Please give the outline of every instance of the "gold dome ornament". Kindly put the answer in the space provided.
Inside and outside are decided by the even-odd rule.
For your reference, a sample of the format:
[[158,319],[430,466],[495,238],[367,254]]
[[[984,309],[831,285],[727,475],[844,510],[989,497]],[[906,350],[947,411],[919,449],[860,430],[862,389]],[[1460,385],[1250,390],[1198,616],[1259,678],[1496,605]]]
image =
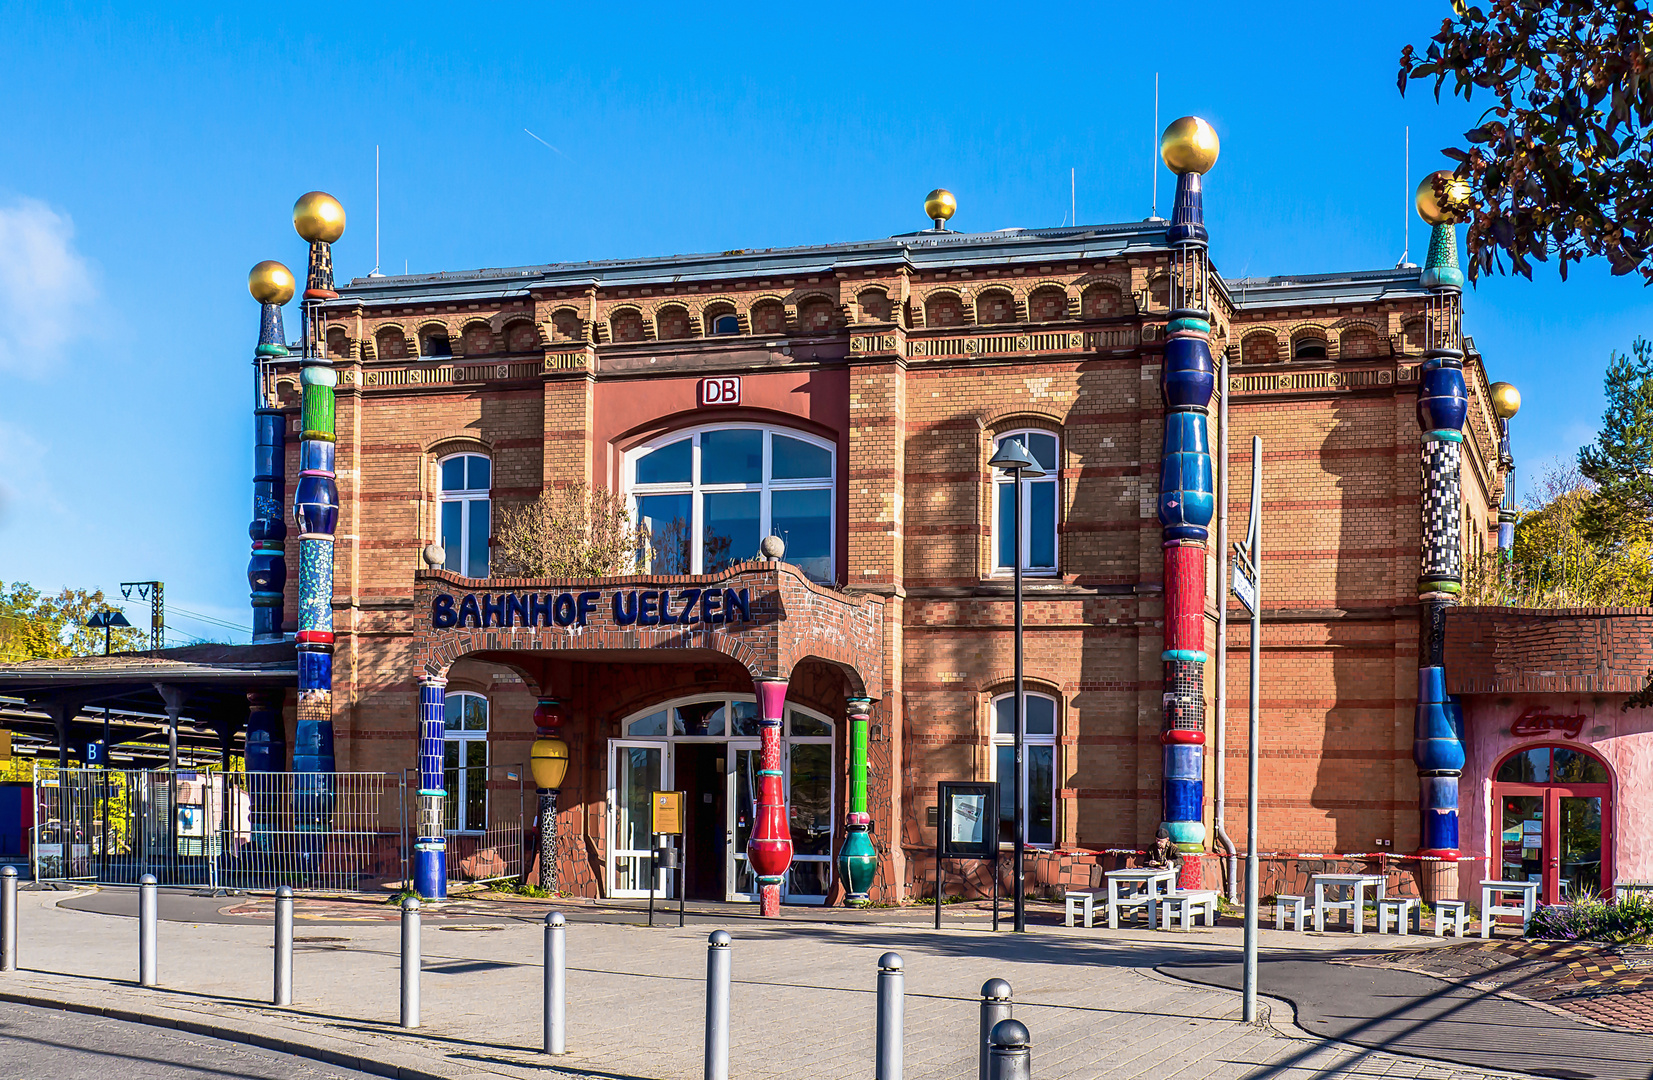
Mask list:
[[290,270],[279,261],[265,260],[254,266],[249,274],[248,287],[253,298],[262,304],[284,305],[292,299],[296,289],[296,279]]
[[1521,405],[1521,396],[1519,390],[1508,382],[1495,382],[1490,387],[1490,397],[1494,412],[1501,420],[1509,420],[1517,414]]
[[944,223],[953,217],[957,209],[957,201],[953,193],[945,189],[937,188],[927,194],[924,204],[925,213],[934,223],[935,230],[945,229]]
[[346,218],[343,206],[332,196],[322,191],[311,191],[301,196],[294,205],[293,220],[295,229],[304,240],[311,243],[319,242],[330,243],[337,241],[345,230]]
[[[1442,224],[1454,224],[1463,220],[1471,205],[1472,191],[1468,180],[1458,177],[1449,170],[1440,170],[1426,176],[1420,183],[1416,191],[1415,204],[1421,219],[1432,226]],[[1442,178],[1444,196],[1437,196],[1435,186],[1436,178]]]
[[1161,139],[1160,153],[1165,164],[1174,172],[1180,174],[1191,173],[1204,174],[1216,163],[1220,150],[1220,141],[1213,127],[1204,119],[1194,116],[1186,116],[1173,121],[1165,130]]

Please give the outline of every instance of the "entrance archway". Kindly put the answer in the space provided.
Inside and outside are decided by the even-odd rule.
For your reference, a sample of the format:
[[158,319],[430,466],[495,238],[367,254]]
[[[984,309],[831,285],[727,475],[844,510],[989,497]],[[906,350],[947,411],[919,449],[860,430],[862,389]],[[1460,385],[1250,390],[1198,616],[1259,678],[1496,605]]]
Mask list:
[[[620,897],[648,896],[650,796],[652,790],[682,790],[686,795],[683,881],[662,870],[657,895],[674,897],[681,886],[690,900],[756,901],[758,888],[746,861],[745,847],[754,824],[759,764],[758,704],[752,694],[720,693],[684,697],[635,712],[620,723],[620,737],[609,740],[609,895]],[[782,777],[795,854],[782,891],[788,903],[823,904],[832,880],[836,803],[833,722],[818,712],[788,702],[782,737]]]
[[1603,761],[1581,747],[1548,744],[1521,748],[1501,760],[1493,776],[1494,820],[1499,822],[1499,858],[1492,863],[1500,880],[1541,881],[1541,901],[1552,904],[1587,893],[1607,894],[1613,886],[1612,843],[1614,820],[1611,772]]

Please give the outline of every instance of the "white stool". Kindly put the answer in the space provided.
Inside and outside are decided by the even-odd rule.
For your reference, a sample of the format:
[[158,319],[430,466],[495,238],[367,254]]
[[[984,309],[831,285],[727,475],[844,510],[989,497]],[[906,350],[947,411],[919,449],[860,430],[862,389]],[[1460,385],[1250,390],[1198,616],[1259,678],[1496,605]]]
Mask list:
[[1075,920],[1082,910],[1083,927],[1089,928],[1093,926],[1094,904],[1094,895],[1090,892],[1069,891],[1064,895],[1066,904],[1064,925],[1070,927],[1075,925]]
[[[1158,907],[1158,919],[1161,930],[1171,930],[1174,919],[1180,919],[1182,930],[1192,930],[1194,917],[1203,912],[1205,925],[1214,928],[1218,902],[1218,893],[1214,891],[1192,890],[1175,892],[1155,897],[1154,904]],[[1154,908],[1150,907],[1150,918],[1154,918]]]
[[1283,895],[1276,895],[1276,913],[1275,918],[1277,930],[1285,930],[1287,918],[1295,918],[1295,928],[1299,933],[1305,930],[1306,911],[1306,897],[1297,895]]
[[1396,923],[1396,933],[1403,936],[1408,934],[1408,924],[1416,918],[1418,933],[1422,932],[1422,917],[1418,899],[1409,897],[1385,897],[1378,900],[1378,933],[1383,934],[1388,933],[1388,923],[1392,916]]
[[1466,902],[1459,900],[1442,900],[1435,903],[1435,936],[1443,937],[1449,928],[1453,934],[1461,938],[1465,936],[1469,922]]

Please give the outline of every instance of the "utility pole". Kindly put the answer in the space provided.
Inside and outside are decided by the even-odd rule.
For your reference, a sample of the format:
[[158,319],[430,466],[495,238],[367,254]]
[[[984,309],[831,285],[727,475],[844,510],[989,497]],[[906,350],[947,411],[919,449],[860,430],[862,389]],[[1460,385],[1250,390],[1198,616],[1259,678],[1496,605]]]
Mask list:
[[120,587],[124,599],[131,599],[133,589],[137,590],[140,600],[149,600],[151,604],[150,650],[159,650],[164,648],[164,630],[165,626],[164,605],[164,583],[157,581],[121,582]]
[[1235,543],[1232,584],[1234,595],[1250,612],[1248,758],[1245,907],[1244,911],[1243,1002],[1242,1019],[1249,1023],[1257,1021],[1257,1007],[1259,875],[1258,850],[1258,773],[1260,636],[1261,582],[1260,578],[1262,523],[1261,492],[1261,438],[1254,435],[1252,443],[1252,475],[1249,519],[1246,541]]

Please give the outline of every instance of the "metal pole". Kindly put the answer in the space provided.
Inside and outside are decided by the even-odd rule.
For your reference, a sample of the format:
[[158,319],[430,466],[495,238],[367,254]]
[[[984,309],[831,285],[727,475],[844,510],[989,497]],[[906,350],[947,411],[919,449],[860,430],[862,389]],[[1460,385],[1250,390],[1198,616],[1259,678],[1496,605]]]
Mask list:
[[1014,1019],[1006,1019],[995,1025],[990,1034],[991,1054],[989,1080],[1031,1080],[1031,1038],[1027,1026]]
[[1014,736],[1013,891],[1013,932],[1026,931],[1025,891],[1023,883],[1024,869],[1025,798],[1023,789],[1025,709],[1024,689],[1023,608],[1021,563],[1022,557],[1022,469],[1016,468],[1015,473],[1013,514],[1015,522],[1013,545],[1014,671],[1015,726]]
[[565,917],[559,912],[551,912],[545,918],[544,1005],[543,1051],[549,1055],[562,1055],[566,1053],[566,958]]
[[1238,860],[1236,848],[1226,830],[1227,777],[1226,762],[1227,720],[1227,688],[1228,594],[1231,556],[1228,539],[1229,485],[1229,353],[1225,347],[1220,360],[1219,385],[1217,543],[1219,581],[1217,610],[1218,618],[1215,664],[1215,782],[1214,833],[1226,856],[1226,879],[1229,902],[1237,902],[1239,897]]
[[994,1028],[1000,1021],[1010,1019],[1013,1013],[1012,988],[1006,980],[992,979],[984,984],[981,991],[980,1021],[978,1043],[978,1080],[990,1080],[991,1034]]
[[292,889],[284,885],[277,888],[275,902],[275,959],[273,1003],[278,1006],[290,1006],[292,997],[293,919],[294,903]]
[[729,1034],[730,1009],[731,937],[726,931],[720,930],[710,934],[708,947],[704,1063],[704,1080],[728,1080]]
[[882,955],[878,960],[875,1080],[902,1080],[904,1025],[904,974],[902,957],[892,951]]
[[1259,867],[1258,862],[1258,756],[1260,697],[1260,615],[1263,599],[1262,565],[1261,438],[1254,435],[1252,449],[1251,513],[1248,544],[1256,588],[1250,624],[1249,679],[1247,833],[1243,993],[1243,1020],[1249,1023],[1257,1020],[1258,922]]
[[147,987],[157,986],[156,963],[158,900],[157,880],[154,875],[146,874],[140,878],[139,893],[139,985]]
[[15,971],[17,967],[17,872],[15,867],[9,865],[0,870],[0,971]]
[[420,901],[416,896],[405,897],[402,903],[401,936],[401,1026],[407,1030],[419,1027],[420,997],[419,981],[421,968],[420,945]]

